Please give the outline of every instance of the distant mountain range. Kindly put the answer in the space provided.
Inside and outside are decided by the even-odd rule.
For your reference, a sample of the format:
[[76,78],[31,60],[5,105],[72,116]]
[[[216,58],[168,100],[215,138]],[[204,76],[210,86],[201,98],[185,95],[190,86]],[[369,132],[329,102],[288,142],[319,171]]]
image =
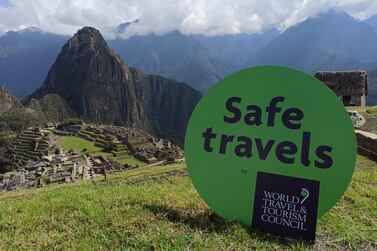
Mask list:
[[20,98],[30,93],[41,85],[50,67],[53,63],[60,49],[63,45],[67,38],[63,36],[45,33],[35,28],[29,28],[18,32],[10,31],[1,37],[0,38],[0,83],[6,86],[16,97]]
[[186,126],[192,111],[202,95],[197,91],[183,83],[179,83],[157,75],[147,75],[138,69],[127,66],[116,52],[109,48],[106,42],[98,30],[90,27],[85,27],[80,30],[64,45],[55,62],[50,69],[46,78],[41,87],[25,99],[23,103],[29,106],[33,102],[42,100],[48,95],[55,95],[66,103],[75,116],[94,122],[138,128],[163,138],[172,139],[175,143],[182,144]]
[[[359,21],[343,12],[330,11],[316,17],[310,18],[280,33],[275,30],[269,30],[259,34],[247,35],[233,35],[210,37],[198,35],[184,35],[177,31],[160,36],[153,35],[135,36],[128,39],[121,38],[121,34],[125,32],[132,23],[122,24],[112,30],[120,36],[108,40],[108,45],[116,51],[131,66],[139,68],[145,73],[161,75],[177,81],[186,83],[195,89],[204,91],[228,74],[246,67],[258,65],[280,65],[296,68],[311,74],[319,70],[346,70],[363,69],[372,70],[377,68],[377,15],[364,21]],[[13,94],[19,98],[23,97],[42,85],[43,80],[63,44],[67,41],[67,37],[44,33],[36,28],[15,32],[9,32],[0,38],[0,83],[5,85]],[[369,85],[377,85],[373,80]]]
[[153,35],[139,36],[132,37],[126,40],[122,39],[109,40],[109,46],[116,50],[129,64],[140,68],[144,71],[151,74],[159,74],[176,80],[181,82],[185,82],[189,84],[194,88],[198,90],[203,90],[207,89],[214,83],[231,72],[231,66],[227,62],[222,60],[218,57],[198,40],[191,36],[185,36],[178,32],[174,32],[160,36]]
[[373,65],[377,60],[377,37],[376,33],[372,27],[366,23],[357,21],[346,13],[338,13],[331,11],[314,18],[310,18],[303,22],[295,26],[288,29],[275,39],[269,42],[261,48],[252,56],[247,64],[249,66],[264,65],[269,64],[287,66],[302,70],[309,73],[313,73],[319,70],[352,70],[365,68],[369,64]]

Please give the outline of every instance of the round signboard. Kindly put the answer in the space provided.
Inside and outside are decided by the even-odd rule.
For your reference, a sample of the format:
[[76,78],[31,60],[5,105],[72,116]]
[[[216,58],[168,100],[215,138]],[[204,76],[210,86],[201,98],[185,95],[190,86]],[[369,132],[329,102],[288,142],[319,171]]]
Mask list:
[[[261,206],[258,210],[264,210],[267,218],[273,215],[277,219],[282,210],[288,212],[290,218],[305,217],[307,208],[305,203],[311,203],[317,219],[331,209],[344,193],[353,175],[356,156],[356,141],[351,121],[344,107],[337,96],[323,83],[311,76],[296,70],[283,67],[264,66],[243,70],[227,77],[210,89],[199,102],[192,115],[186,133],[185,146],[186,158],[189,174],[196,189],[209,207],[222,216],[248,225],[252,224],[258,187],[260,186]],[[271,188],[263,186],[269,183]],[[274,221],[274,217],[267,220]]]

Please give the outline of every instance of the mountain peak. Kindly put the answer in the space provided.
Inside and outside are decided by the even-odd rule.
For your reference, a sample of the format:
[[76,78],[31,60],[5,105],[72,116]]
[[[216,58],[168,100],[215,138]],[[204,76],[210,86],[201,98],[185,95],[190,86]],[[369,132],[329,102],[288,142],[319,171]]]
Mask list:
[[347,12],[343,11],[339,11],[332,9],[329,10],[320,14],[320,16],[325,17],[336,17],[334,16],[342,17],[340,16],[346,17],[350,17],[350,16]]
[[331,10],[316,17],[311,18],[287,29],[277,38],[267,44],[257,51],[254,55],[249,66],[258,65],[282,65],[299,69],[307,72],[312,73],[320,69],[335,70],[351,70],[355,68],[360,68],[361,64],[375,61],[375,56],[377,52],[377,36],[370,26],[357,20],[345,12],[340,12],[335,10]]
[[19,31],[21,33],[33,33],[37,32],[38,33],[42,33],[42,30],[40,28],[33,26],[26,28]]
[[6,96],[7,98],[10,97],[13,99],[13,98],[11,94],[4,86],[0,85],[0,103]]
[[125,32],[128,27],[133,24],[137,24],[139,21],[139,19],[134,20],[129,22],[126,22],[122,23],[115,28],[116,33],[120,34]]
[[60,54],[65,57],[58,57],[57,60],[61,61],[69,58],[77,63],[86,64],[88,59],[91,58],[91,59],[96,58],[100,61],[104,60],[101,58],[110,56],[120,63],[121,63],[122,59],[110,48],[100,32],[100,31],[92,27],[86,26],[76,32],[76,34],[71,38],[68,41],[64,46]]
[[298,23],[291,27],[299,27],[303,25],[304,24],[320,24],[324,26],[325,25],[338,25],[341,27],[345,25],[358,23],[360,22],[346,12],[344,11],[340,11],[332,9],[329,10],[324,12],[322,12],[317,15],[312,17],[308,17],[304,22]]
[[102,37],[102,36],[100,32],[100,31],[93,27],[89,26],[86,26],[78,30],[75,36],[80,36],[87,35],[87,34],[91,35],[95,37]]
[[93,49],[94,45],[95,44],[101,44],[106,47],[107,47],[107,45],[105,41],[100,32],[96,29],[92,27],[87,26],[77,31],[77,32],[69,41],[69,43],[73,46],[78,46],[82,45],[84,46],[88,46]]
[[[92,27],[83,27],[64,45],[42,86],[43,89],[53,89],[57,91],[56,87],[61,91],[66,92],[70,89],[73,90],[83,88],[90,88],[91,83],[97,83],[103,85],[110,83],[109,79],[104,78],[105,73],[111,72],[123,75],[128,74],[128,68],[119,57],[109,47],[99,31]],[[91,81],[83,82],[84,79],[91,79]],[[77,105],[81,106],[82,104]]]

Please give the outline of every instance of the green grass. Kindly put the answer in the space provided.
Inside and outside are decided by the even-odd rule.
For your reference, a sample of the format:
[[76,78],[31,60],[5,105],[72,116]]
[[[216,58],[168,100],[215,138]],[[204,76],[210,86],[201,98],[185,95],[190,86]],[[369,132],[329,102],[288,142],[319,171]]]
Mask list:
[[86,149],[89,154],[94,155],[100,155],[107,158],[111,158],[115,160],[121,164],[126,164],[143,166],[147,164],[143,162],[136,159],[131,156],[129,156],[113,157],[113,154],[108,152],[104,152],[102,148],[95,146],[95,143],[78,137],[70,136],[60,136],[58,139],[57,144],[68,150],[72,149],[78,152],[82,152],[84,148],[85,149]]
[[106,181],[99,179],[95,183],[89,182],[50,186],[43,188],[20,192],[4,193],[0,195],[0,249],[18,250],[59,250],[63,249],[78,250],[107,250],[111,249],[138,250],[181,250],[192,249],[201,250],[205,249],[216,250],[275,250],[280,249],[313,250],[377,249],[377,164],[360,156],[353,180],[345,195],[329,213],[318,221],[317,240],[315,246],[297,241],[283,241],[271,235],[264,234],[218,217],[207,207],[194,189],[183,165],[174,165],[136,169],[131,171],[110,175]]
[[72,136],[62,136],[58,138],[57,144],[63,147],[63,148],[67,150],[72,149],[78,152],[82,152],[85,148],[86,149],[88,153],[94,154],[101,153],[102,149],[98,147],[95,146],[93,142],[88,141],[84,139]]
[[126,163],[134,166],[138,165],[139,166],[144,166],[147,164],[133,157],[129,156],[124,156],[122,157],[113,157],[113,159],[114,159],[121,164],[126,164]]
[[374,107],[366,109],[366,111],[364,112],[371,114],[377,114],[377,107]]

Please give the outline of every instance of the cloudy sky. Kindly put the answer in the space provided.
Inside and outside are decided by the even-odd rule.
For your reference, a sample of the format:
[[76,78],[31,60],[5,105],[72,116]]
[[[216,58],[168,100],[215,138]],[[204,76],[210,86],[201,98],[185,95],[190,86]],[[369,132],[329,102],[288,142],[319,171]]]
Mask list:
[[61,34],[71,35],[80,27],[88,25],[100,28],[116,26],[121,23],[138,19],[141,20],[128,28],[126,36],[137,34],[145,34],[149,33],[162,34],[175,30],[179,30],[186,34],[195,34],[217,35],[243,33],[253,33],[274,27],[284,29],[305,19],[330,9],[347,12],[354,17],[361,19],[377,14],[377,0],[371,0],[230,0],[114,0],[108,1],[100,0],[0,0],[0,34],[12,29],[16,30],[33,26],[38,27],[45,31]]

